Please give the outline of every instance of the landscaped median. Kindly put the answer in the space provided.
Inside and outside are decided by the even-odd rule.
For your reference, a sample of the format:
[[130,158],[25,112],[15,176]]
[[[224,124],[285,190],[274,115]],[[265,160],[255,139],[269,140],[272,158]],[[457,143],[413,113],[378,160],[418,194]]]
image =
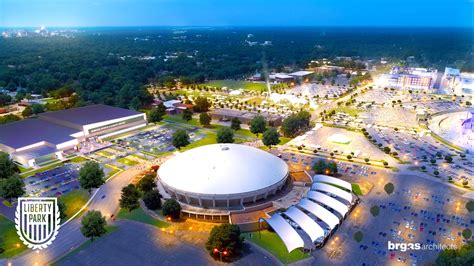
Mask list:
[[148,224],[155,226],[159,228],[165,228],[169,226],[170,226],[170,224],[166,222],[156,219],[145,213],[145,212],[142,208],[139,208],[135,209],[130,212],[128,210],[124,209],[120,209],[120,210],[117,216],[118,219],[126,219]]
[[79,211],[87,202],[91,196],[87,191],[81,188],[80,189],[74,190],[70,192],[60,196],[58,199],[59,201],[64,203],[66,207],[65,210],[66,217],[65,221],[71,217]]
[[294,250],[289,254],[284,244],[277,234],[273,232],[266,230],[262,230],[259,234],[259,232],[244,233],[242,234],[245,238],[245,240],[249,241],[255,244],[268,251],[284,264],[288,264],[296,262],[310,257],[310,254],[305,253],[298,249]]

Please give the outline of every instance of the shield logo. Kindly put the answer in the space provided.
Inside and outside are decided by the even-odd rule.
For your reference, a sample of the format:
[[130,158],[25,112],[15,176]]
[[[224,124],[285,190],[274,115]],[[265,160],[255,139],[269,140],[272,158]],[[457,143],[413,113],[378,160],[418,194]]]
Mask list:
[[34,250],[37,249],[44,249],[52,243],[57,236],[60,225],[60,215],[56,197],[30,197],[26,198],[20,197],[18,201],[15,216],[16,214],[15,220],[17,232],[20,238],[25,245]]

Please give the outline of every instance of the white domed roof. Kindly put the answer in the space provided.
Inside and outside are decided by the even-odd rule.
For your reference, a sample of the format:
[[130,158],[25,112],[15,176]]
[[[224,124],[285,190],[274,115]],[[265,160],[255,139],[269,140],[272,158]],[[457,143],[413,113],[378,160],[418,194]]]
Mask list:
[[230,194],[250,192],[266,188],[279,182],[287,177],[288,167],[284,161],[272,154],[259,149],[243,145],[233,144],[212,144],[193,149],[180,154],[170,159],[162,164],[158,172],[159,178],[167,185],[179,190],[192,193],[207,194]]

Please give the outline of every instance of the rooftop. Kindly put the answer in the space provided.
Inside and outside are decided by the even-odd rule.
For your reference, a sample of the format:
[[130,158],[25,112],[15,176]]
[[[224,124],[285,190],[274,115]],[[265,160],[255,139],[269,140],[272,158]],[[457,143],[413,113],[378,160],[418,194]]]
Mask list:
[[55,145],[75,139],[69,135],[79,132],[78,130],[63,126],[39,119],[27,119],[2,125],[0,125],[0,143],[12,148],[16,149],[44,141]]
[[97,123],[120,118],[142,114],[142,113],[135,111],[127,109],[110,106],[106,105],[98,104],[96,105],[91,105],[82,107],[63,110],[59,111],[51,112],[44,113],[39,115],[40,118],[51,118],[60,120],[79,125],[85,125]]

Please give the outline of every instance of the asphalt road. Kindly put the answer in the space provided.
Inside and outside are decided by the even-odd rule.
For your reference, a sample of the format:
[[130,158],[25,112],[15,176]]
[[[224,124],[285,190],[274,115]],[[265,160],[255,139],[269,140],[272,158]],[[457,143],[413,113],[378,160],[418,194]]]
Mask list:
[[[45,265],[57,258],[62,256],[83,243],[86,239],[80,231],[80,217],[79,217],[60,228],[59,233],[54,241],[47,249],[39,251],[30,251],[12,260],[0,260],[0,265],[5,265],[11,261],[13,265]],[[91,202],[87,210],[99,210],[104,215],[110,217],[110,214],[115,213],[118,209],[121,188],[130,183],[134,176],[141,172],[141,171],[136,168],[132,168],[119,174],[102,186],[96,196]],[[106,195],[106,197],[102,199],[102,195]]]
[[[211,258],[204,248],[181,242],[174,237],[162,232],[155,227],[150,225],[126,220],[122,220],[115,223],[120,227],[117,231],[96,241],[86,248],[73,255],[58,262],[59,265],[133,265],[139,264],[144,266],[149,265],[229,265],[228,263],[224,264]],[[271,258],[267,257],[250,245],[246,245],[245,254],[238,260],[230,264],[233,265],[277,265],[278,263]]]

